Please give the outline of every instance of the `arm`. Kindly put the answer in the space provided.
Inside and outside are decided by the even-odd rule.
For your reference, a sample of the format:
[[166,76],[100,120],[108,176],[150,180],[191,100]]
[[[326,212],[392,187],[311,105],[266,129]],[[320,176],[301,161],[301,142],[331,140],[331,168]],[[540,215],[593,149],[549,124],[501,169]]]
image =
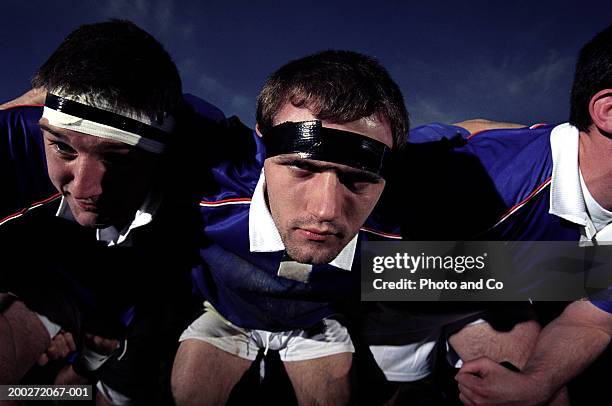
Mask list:
[[20,105],[39,105],[44,104],[46,95],[46,91],[41,88],[35,88],[28,91],[22,95],[17,98],[5,103],[0,104],[0,110],[6,109]]
[[528,361],[523,371],[519,373],[513,372],[484,357],[465,364],[457,376],[463,400],[469,404],[519,405],[535,405],[544,403],[561,387],[580,373],[604,351],[610,342],[612,334],[612,315],[596,307],[587,301],[577,301],[569,305],[562,314],[543,329],[541,333],[532,356]]
[[466,129],[472,134],[482,131],[494,129],[523,128],[526,127],[525,125],[516,123],[505,122],[497,121],[493,121],[485,119],[471,119],[456,123],[452,124]]
[[50,344],[49,333],[35,313],[28,309],[23,302],[16,300],[4,293],[0,293],[0,305],[4,304],[4,308],[0,309],[0,384],[18,384],[23,377]]
[[524,373],[533,377],[555,390],[579,374],[599,356],[606,348],[610,342],[612,334],[612,315],[594,306],[588,301],[578,301],[569,305],[561,315],[547,326],[542,332],[533,356],[526,366]]

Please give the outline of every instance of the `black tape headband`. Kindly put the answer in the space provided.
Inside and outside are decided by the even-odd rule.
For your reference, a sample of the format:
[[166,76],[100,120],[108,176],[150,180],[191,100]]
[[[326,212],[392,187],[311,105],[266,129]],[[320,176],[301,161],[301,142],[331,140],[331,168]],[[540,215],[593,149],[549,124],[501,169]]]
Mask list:
[[167,132],[153,126],[119,114],[87,105],[71,100],[49,93],[46,94],[45,106],[53,110],[86,120],[105,125],[149,139],[162,143],[167,140]]
[[390,149],[383,143],[373,139],[357,133],[324,127],[319,120],[298,122],[287,122],[273,127],[263,137],[267,158],[279,155],[297,153],[303,158],[331,162],[348,166],[373,173],[383,177],[390,153]]

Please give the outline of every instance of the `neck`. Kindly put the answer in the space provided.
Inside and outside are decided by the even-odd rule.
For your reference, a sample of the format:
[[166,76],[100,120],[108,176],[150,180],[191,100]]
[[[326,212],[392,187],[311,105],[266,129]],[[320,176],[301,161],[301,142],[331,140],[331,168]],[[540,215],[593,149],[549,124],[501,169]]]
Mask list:
[[594,125],[588,132],[580,132],[579,153],[579,163],[582,175],[589,191],[595,200],[604,208],[612,211],[612,139],[599,131]]
[[133,214],[131,217],[122,218],[115,221],[114,221],[112,225],[120,232],[121,232],[130,225],[134,218]]

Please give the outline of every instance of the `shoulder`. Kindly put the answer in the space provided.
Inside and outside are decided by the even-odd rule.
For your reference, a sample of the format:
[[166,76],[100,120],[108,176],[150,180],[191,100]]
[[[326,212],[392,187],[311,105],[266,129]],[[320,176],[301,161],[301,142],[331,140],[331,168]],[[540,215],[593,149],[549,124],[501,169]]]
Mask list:
[[32,203],[10,214],[0,218],[0,230],[5,230],[14,227],[18,227],[23,224],[43,218],[54,217],[59,207],[61,200],[61,193],[54,193],[43,199]]
[[450,173],[460,172],[463,178],[475,177],[480,178],[478,172],[482,172],[485,178],[489,180],[507,206],[512,206],[526,198],[536,189],[549,180],[552,169],[552,159],[550,143],[550,134],[554,126],[546,125],[539,125],[530,127],[484,130],[465,137],[463,142],[452,145],[444,157],[446,161],[440,165]]
[[550,136],[553,126],[539,126],[516,129],[488,130],[474,134],[468,139],[466,145],[459,149],[476,157],[491,178],[504,201],[509,205],[513,205],[525,199],[535,190],[545,183],[549,182],[553,164],[550,143]]
[[[0,244],[5,254],[13,258],[21,258],[25,256],[23,263],[33,263],[41,259],[37,256],[47,251],[48,247],[68,244],[59,235],[61,228],[57,228],[59,219],[55,217],[61,198],[61,194],[55,194],[0,219]],[[33,251],[37,253],[32,257],[28,257]]]
[[452,139],[456,137],[467,138],[471,134],[468,130],[460,126],[437,123],[431,123],[411,128],[408,139],[410,143],[419,144],[427,142],[438,141],[442,139]]
[[24,105],[16,105],[6,108],[0,110],[0,126],[3,128],[15,127],[15,124],[19,123],[30,124],[38,124],[38,121],[42,115],[43,105],[39,104],[26,104]]
[[42,114],[42,105],[21,105],[5,109],[0,109],[0,132],[3,136],[2,143],[12,147],[27,146],[27,142],[35,138],[40,138],[40,129],[38,122]]
[[510,209],[547,183],[552,169],[552,160],[550,146],[550,132],[553,126],[544,126],[488,130],[469,135],[466,130],[453,126],[435,124],[421,127],[419,139],[429,139],[429,141],[416,144],[410,143],[403,153],[389,188],[395,208],[394,214],[401,218],[403,234],[412,239],[465,239],[492,226]]
[[0,110],[0,171],[2,175],[2,193],[3,197],[0,202],[0,218],[3,218],[21,209],[43,200],[54,193],[54,188],[48,178],[43,140],[38,122],[42,113],[42,106],[16,106],[8,109]]

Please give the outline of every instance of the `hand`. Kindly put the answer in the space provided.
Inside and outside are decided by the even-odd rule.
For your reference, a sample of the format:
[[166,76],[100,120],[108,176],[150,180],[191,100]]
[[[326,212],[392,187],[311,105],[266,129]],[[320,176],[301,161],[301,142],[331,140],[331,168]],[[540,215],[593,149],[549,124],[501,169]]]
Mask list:
[[109,355],[113,353],[120,345],[119,341],[115,339],[109,339],[94,335],[90,334],[85,334],[85,346],[90,349],[100,354],[105,355]]
[[523,373],[512,371],[486,357],[482,357],[465,363],[455,378],[459,382],[460,400],[466,405],[474,405],[519,406],[539,405],[545,403],[551,395],[544,384]]
[[72,335],[68,332],[62,330],[53,338],[49,346],[45,352],[41,355],[37,361],[38,365],[43,366],[47,364],[51,360],[55,360],[67,357],[71,352],[76,351],[76,346]]
[[72,372],[86,379],[94,379],[93,375],[113,354],[120,346],[120,342],[118,340],[105,338],[91,334],[85,334],[84,345],[79,356],[72,365]]
[[59,371],[54,381],[54,385],[83,385],[90,384],[94,383],[87,377],[82,376],[76,373],[71,365],[67,365]]

